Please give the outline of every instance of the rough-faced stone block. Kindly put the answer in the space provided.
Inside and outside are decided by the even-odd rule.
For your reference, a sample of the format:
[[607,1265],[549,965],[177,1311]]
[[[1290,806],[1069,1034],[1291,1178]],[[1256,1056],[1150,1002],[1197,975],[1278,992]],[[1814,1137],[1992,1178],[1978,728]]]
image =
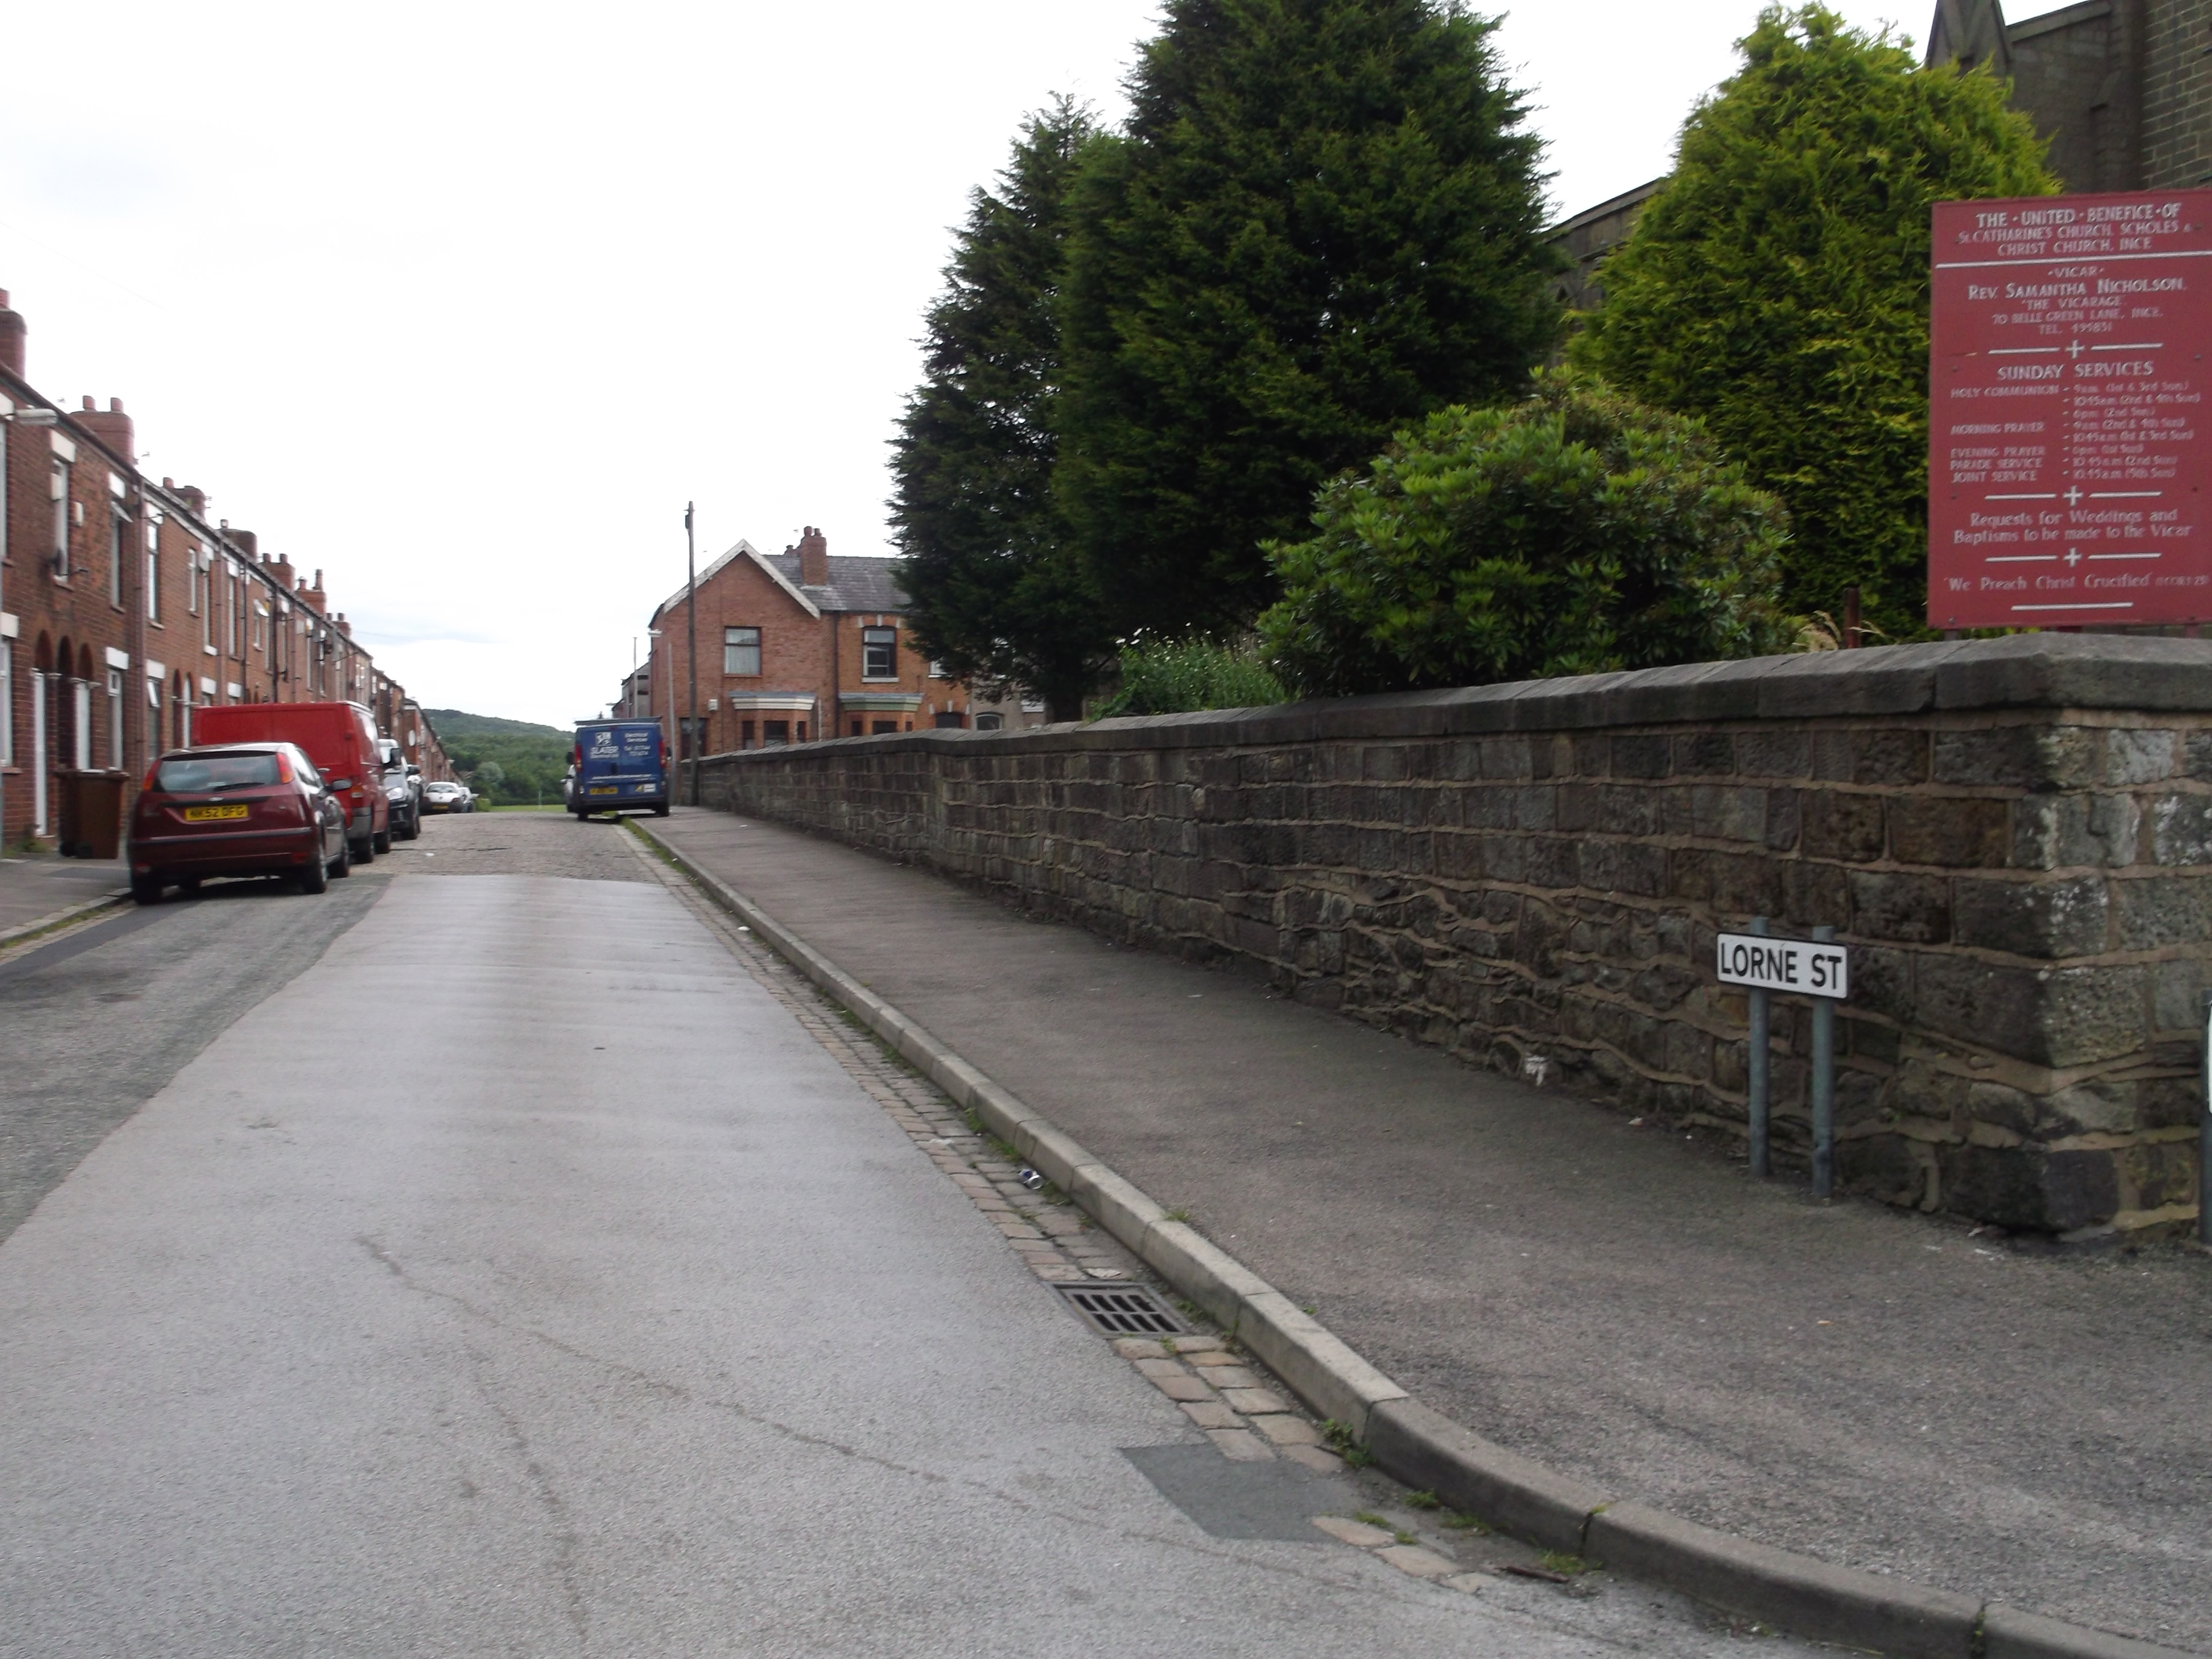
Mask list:
[[1805,856],[1853,862],[1872,861],[1881,857],[1884,843],[1883,799],[1879,795],[1817,788],[1802,794],[1800,845]]
[[1735,745],[1738,770],[1745,776],[1773,779],[1803,779],[1811,774],[1812,743],[1809,734],[1800,729],[1756,729],[1736,734]]
[[1890,854],[1899,863],[1948,867],[2002,867],[2008,857],[2012,837],[2008,805],[2002,798],[1915,796],[1893,796],[1888,802]]
[[1849,933],[1856,938],[1911,943],[1941,943],[1949,939],[1952,926],[1950,882],[1947,878],[1911,872],[1854,870],[1847,872],[1850,907]]
[[1677,737],[1674,740],[1674,771],[1680,775],[1699,776],[1727,776],[1735,772],[1735,738],[1731,732],[1705,731]]
[[2095,732],[2087,728],[2022,723],[1940,732],[1935,738],[1932,776],[1937,783],[2008,787],[2040,791],[2083,787],[2094,780],[2095,769]]
[[1664,734],[1631,734],[1614,737],[1610,743],[1609,759],[1611,775],[1619,778],[1655,779],[1669,775],[1672,769],[1672,741]]
[[2122,950],[2147,950],[2177,945],[2203,945],[2212,941],[2212,873],[2115,878],[2112,886],[2118,917],[2118,939]]
[[2156,796],[2148,804],[2153,860],[2160,865],[2181,866],[2212,863],[2212,795],[2175,793]]
[[1917,729],[1892,730],[1873,728],[1853,730],[1850,734],[1851,780],[1861,784],[1893,787],[1908,786],[1926,781],[1929,768],[1928,734]]
[[2100,875],[2050,880],[2014,880],[1962,877],[1953,881],[1953,940],[1959,945],[2048,959],[2097,954],[2106,948],[2108,915],[2106,883]]
[[1802,795],[1794,789],[1771,789],[1765,791],[1766,810],[1763,842],[1770,851],[1788,852],[1798,847],[1802,834]]
[[2105,731],[2105,756],[2099,776],[2106,785],[2124,787],[2162,781],[2172,775],[2181,760],[2181,734],[2170,729],[2111,728]]
[[1691,833],[1700,838],[1765,842],[1767,824],[1767,791],[1737,786],[1699,784],[1686,790]]
[[1942,1207],[2018,1230],[2058,1233],[2109,1221],[2119,1207],[2119,1187],[2114,1158],[2109,1151],[2051,1152],[2031,1147],[1995,1147],[1969,1144],[1944,1149],[1941,1155]]

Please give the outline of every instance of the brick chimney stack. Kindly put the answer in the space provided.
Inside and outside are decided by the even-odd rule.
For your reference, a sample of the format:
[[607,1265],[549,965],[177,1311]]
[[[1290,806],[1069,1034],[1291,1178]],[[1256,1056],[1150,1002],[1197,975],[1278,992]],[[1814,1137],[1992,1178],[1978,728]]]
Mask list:
[[225,535],[234,546],[250,561],[258,562],[258,538],[255,532],[229,527],[226,523],[223,527]]
[[8,291],[0,290],[0,367],[20,379],[26,378],[26,346],[27,325],[23,318],[9,307]]
[[817,527],[805,526],[799,545],[801,586],[816,586],[829,585],[830,578],[826,538]]
[[107,411],[98,410],[93,398],[88,395],[82,398],[83,410],[71,417],[77,425],[93,434],[100,442],[126,464],[135,465],[136,456],[132,419],[125,412],[122,399],[111,398]]
[[194,515],[204,521],[206,516],[208,499],[205,492],[196,486],[185,485],[176,487],[175,492]]
[[295,592],[295,574],[288,559],[281,556],[270,563],[269,568],[283,592],[289,595]]
[[312,586],[302,584],[298,591],[300,598],[318,615],[325,615],[326,594],[324,586],[323,570],[317,568]]

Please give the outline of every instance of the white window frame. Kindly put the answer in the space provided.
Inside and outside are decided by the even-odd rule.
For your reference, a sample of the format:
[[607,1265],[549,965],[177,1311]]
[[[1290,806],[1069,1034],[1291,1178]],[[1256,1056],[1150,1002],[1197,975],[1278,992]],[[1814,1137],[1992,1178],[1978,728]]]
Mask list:
[[[739,625],[724,627],[725,676],[757,678],[763,672],[763,634],[760,628]],[[741,666],[742,659],[737,653],[750,652],[751,667]],[[739,640],[733,636],[750,634],[750,640]]]
[[160,542],[161,516],[157,509],[149,508],[145,522],[145,589],[144,614],[149,623],[161,623]]
[[54,580],[66,582],[71,575],[70,540],[71,495],[71,469],[69,462],[58,455],[52,458],[49,477],[52,544],[50,552],[50,566]]
[[[899,678],[897,629],[886,626],[871,626],[861,629],[861,678],[863,683],[896,683]],[[869,653],[872,646],[887,646],[889,650],[889,670],[885,672],[871,672],[869,665]]]
[[109,769],[119,771],[125,769],[125,671],[111,667],[106,672],[107,714],[109,730]]

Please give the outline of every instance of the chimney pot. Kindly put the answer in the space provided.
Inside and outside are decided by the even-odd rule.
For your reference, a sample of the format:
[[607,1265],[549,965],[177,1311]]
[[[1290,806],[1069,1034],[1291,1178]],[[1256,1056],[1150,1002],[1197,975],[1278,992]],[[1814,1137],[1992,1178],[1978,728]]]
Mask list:
[[112,397],[109,401],[110,412],[119,414],[125,412],[122,399]]
[[90,394],[84,394],[82,398],[82,407],[84,411],[96,411],[96,405],[94,398]]

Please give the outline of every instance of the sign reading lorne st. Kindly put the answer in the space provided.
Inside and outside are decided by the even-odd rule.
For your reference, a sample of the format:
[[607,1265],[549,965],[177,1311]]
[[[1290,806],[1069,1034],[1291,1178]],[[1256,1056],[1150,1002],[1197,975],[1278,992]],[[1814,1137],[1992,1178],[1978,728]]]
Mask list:
[[1793,940],[1765,936],[1723,933],[1717,939],[1717,974],[1723,983],[1842,1000],[1848,997],[1848,956],[1844,946],[1832,943]]
[[2204,425],[2205,347],[2212,337],[2212,191],[2195,190],[1945,203],[1934,207],[1928,621],[1935,628],[2063,626],[2093,622],[2191,622],[2212,617],[2212,538],[2201,488],[2212,475],[2212,432]]

